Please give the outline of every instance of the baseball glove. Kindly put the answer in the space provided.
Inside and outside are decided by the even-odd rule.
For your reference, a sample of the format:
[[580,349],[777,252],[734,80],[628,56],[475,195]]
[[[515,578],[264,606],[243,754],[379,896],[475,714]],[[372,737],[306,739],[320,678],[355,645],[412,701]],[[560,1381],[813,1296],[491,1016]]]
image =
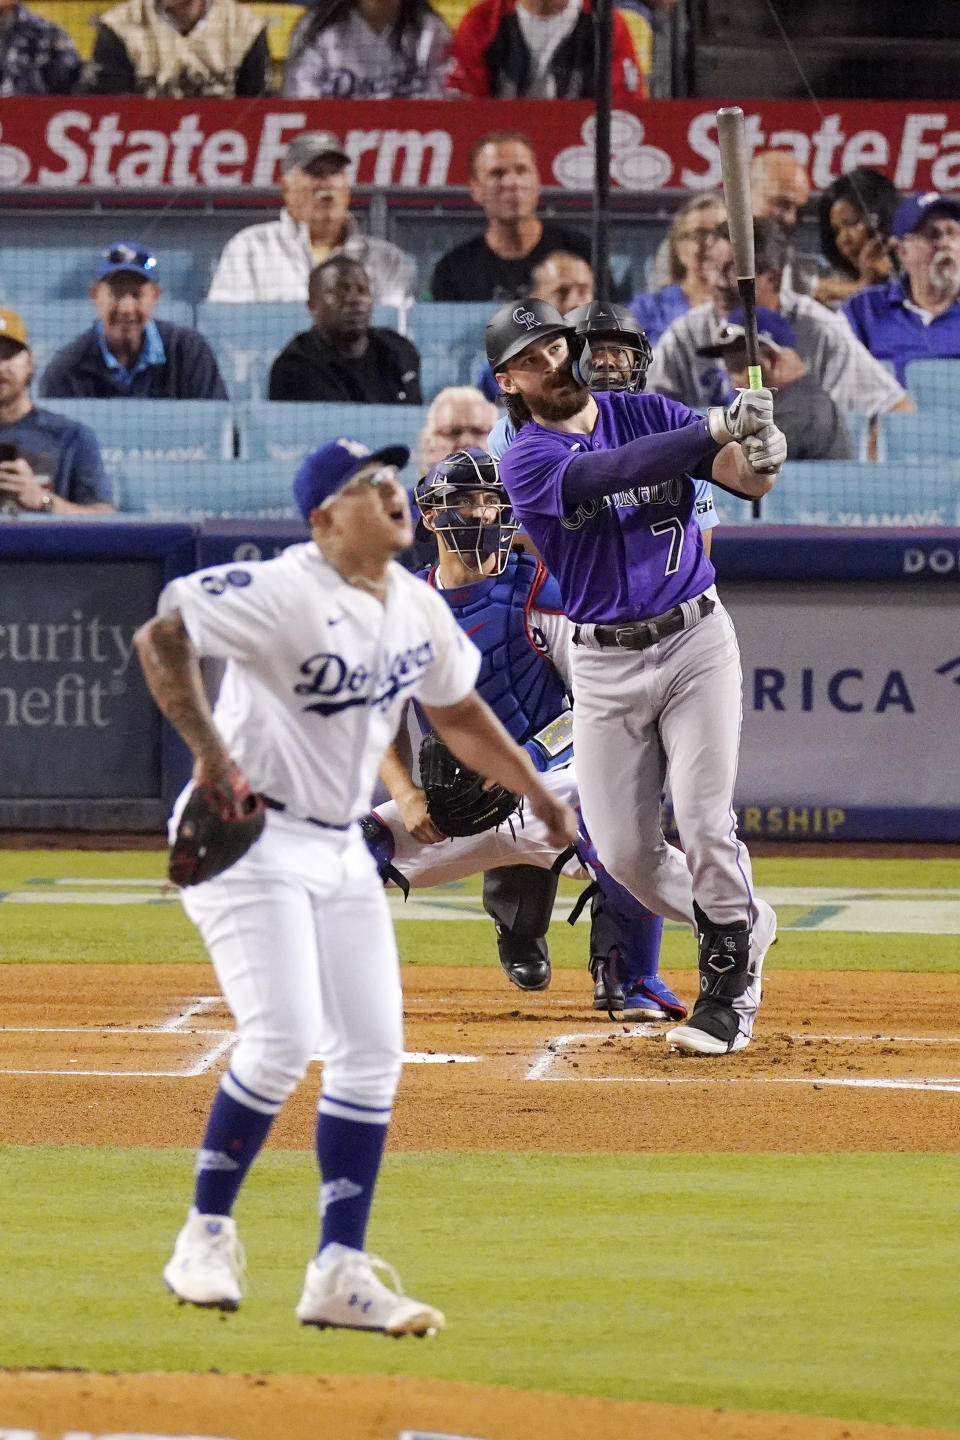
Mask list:
[[452,753],[436,733],[424,735],[419,754],[421,781],[430,818],[439,831],[450,837],[475,835],[496,827],[518,808],[519,797],[498,784],[485,790],[483,777],[467,767]]
[[239,860],[261,835],[265,822],[265,808],[261,797],[250,789],[248,781],[237,765],[214,781],[197,784],[185,805],[170,852],[168,870],[170,880],[180,888],[200,884],[220,874]]

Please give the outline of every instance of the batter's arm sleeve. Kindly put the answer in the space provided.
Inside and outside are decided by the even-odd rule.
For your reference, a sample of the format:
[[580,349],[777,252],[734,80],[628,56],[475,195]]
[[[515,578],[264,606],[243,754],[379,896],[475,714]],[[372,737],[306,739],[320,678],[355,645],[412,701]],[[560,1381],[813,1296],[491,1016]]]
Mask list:
[[612,451],[576,452],[567,465],[563,479],[563,496],[565,508],[571,511],[584,502],[635,487],[663,483],[697,467],[707,457],[718,452],[706,420],[699,419],[683,428],[639,437]]

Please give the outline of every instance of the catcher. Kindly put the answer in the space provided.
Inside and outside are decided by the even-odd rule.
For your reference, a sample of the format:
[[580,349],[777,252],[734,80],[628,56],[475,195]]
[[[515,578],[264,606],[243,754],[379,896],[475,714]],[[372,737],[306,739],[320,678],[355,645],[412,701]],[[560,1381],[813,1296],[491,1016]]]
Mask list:
[[[561,856],[537,820],[507,791],[491,787],[451,755],[436,735],[428,734],[421,745],[419,786],[395,745],[388,750],[379,774],[394,799],[374,812],[364,828],[382,874],[400,884],[422,889],[484,871],[484,905],[495,921],[501,965],[511,982],[525,990],[542,990],[550,983],[551,971],[546,938],[560,872],[597,881],[591,889],[590,969],[594,979],[594,1008],[652,1020],[684,1018],[686,1008],[657,974],[662,923],[603,871],[584,831],[575,850]],[[568,655],[570,624],[560,611],[554,583],[538,559],[511,549],[518,529],[499,478],[497,462],[480,449],[450,455],[417,484],[415,496],[423,527],[436,536],[440,563],[424,572],[428,585],[439,591],[483,658],[476,687],[514,739],[525,746],[552,792],[575,808],[578,804],[576,776],[572,761]]]

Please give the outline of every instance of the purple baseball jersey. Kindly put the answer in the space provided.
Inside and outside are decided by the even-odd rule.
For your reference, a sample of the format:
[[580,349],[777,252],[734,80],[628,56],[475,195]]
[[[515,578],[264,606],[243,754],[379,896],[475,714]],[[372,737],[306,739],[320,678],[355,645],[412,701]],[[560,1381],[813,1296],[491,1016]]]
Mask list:
[[711,460],[702,461],[703,475],[679,474],[667,483],[632,488],[581,505],[571,513],[564,512],[562,479],[574,456],[587,450],[615,450],[630,440],[699,423],[699,418],[690,408],[658,394],[595,393],[599,414],[592,436],[548,429],[532,421],[524,425],[501,459],[501,476],[515,511],[559,585],[566,615],[579,623],[608,623],[655,616],[703,593],[713,582],[716,574],[704,551],[695,511],[695,479],[710,479]]

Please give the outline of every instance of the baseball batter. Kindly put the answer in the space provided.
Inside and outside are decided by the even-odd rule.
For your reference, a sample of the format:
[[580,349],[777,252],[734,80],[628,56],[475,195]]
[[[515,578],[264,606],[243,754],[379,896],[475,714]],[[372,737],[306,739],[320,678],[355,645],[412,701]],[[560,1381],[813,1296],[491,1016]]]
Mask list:
[[[575,807],[579,804],[573,758],[569,707],[571,622],[561,613],[555,585],[538,559],[511,549],[517,529],[494,459],[475,448],[448,456],[419,482],[414,495],[426,528],[436,536],[440,562],[423,572],[428,583],[441,592],[463,631],[470,636],[483,656],[476,688],[519,743],[524,744],[551,790]],[[371,824],[374,853],[385,873],[388,863],[414,888],[443,884],[485,870],[485,905],[495,913],[498,900],[511,905],[510,918],[537,916],[539,937],[546,934],[556,894],[558,854],[535,816],[524,816],[449,839],[433,825],[425,792],[417,787],[396,749],[389,751],[380,773],[396,799],[376,808]],[[565,872],[580,878],[597,877],[591,892],[590,970],[594,980],[594,1009],[627,1011],[632,1018],[650,1020],[683,1019],[687,1009],[657,973],[662,922],[605,873],[584,831]],[[551,974],[545,944],[543,961],[518,960],[501,946],[501,962],[509,977],[522,989],[544,989]],[[501,874],[508,883],[488,902],[489,879]]]
[[[647,370],[652,360],[652,351],[646,335],[628,308],[608,301],[592,301],[565,314],[563,321],[573,329],[571,349],[577,376],[592,392],[621,391],[637,393],[645,387]],[[701,530],[705,552],[709,556],[712,530],[718,521],[710,482],[694,477],[696,518]],[[488,438],[487,449],[499,461],[515,437],[516,428],[508,414],[500,417]]]
[[[473,689],[480,658],[437,595],[392,560],[413,538],[408,504],[395,467],[407,463],[403,446],[372,452],[352,441],[339,440],[314,453],[296,476],[295,496],[313,537],[267,562],[219,566],[172,582],[161,595],[157,616],[137,633],[137,646],[151,692],[194,753],[194,782],[229,779],[239,793],[253,786],[268,806],[264,833],[231,869],[184,892],[184,906],[200,930],[236,1024],[238,1043],[213,1105],[197,1160],[194,1202],[163,1276],[180,1301],[232,1311],[240,1304],[242,1256],[231,1211],[242,1183],[276,1116],[317,1052],[324,1064],[315,1143],[321,1175],[322,1225],[318,1255],[309,1262],[297,1314],[302,1323],[404,1334],[434,1332],[444,1324],[441,1312],[383,1283],[376,1272],[383,1263],[363,1251],[366,1227],[403,1056],[402,1007],[396,946],[381,882],[357,822],[369,810],[377,769],[407,697],[417,697],[431,724],[465,763],[524,796],[560,849],[577,833],[573,812],[545,788],[528,755],[515,744]],[[204,654],[227,661],[214,714],[204,698],[197,658]]]
[[[654,394],[592,394],[571,369],[570,329],[556,310],[540,301],[498,310],[486,329],[487,354],[519,433],[502,460],[502,478],[515,510],[559,585],[566,613],[573,621],[574,742],[583,815],[605,867],[647,906],[666,917],[693,923],[699,935],[700,995],[690,1019],[666,1034],[671,1044],[696,1054],[724,1054],[748,1045],[759,1003],[762,959],[776,932],[773,910],[754,894],[749,857],[737,835],[732,805],[741,725],[741,674],[736,635],[718,597],[694,513],[694,478],[709,479],[736,495],[752,498],[765,495],[786,455],[785,440],[774,424],[772,393],[740,391],[730,407],[711,410],[705,420],[683,406]],[[660,822],[660,799],[668,779],[684,854],[666,842]]]

